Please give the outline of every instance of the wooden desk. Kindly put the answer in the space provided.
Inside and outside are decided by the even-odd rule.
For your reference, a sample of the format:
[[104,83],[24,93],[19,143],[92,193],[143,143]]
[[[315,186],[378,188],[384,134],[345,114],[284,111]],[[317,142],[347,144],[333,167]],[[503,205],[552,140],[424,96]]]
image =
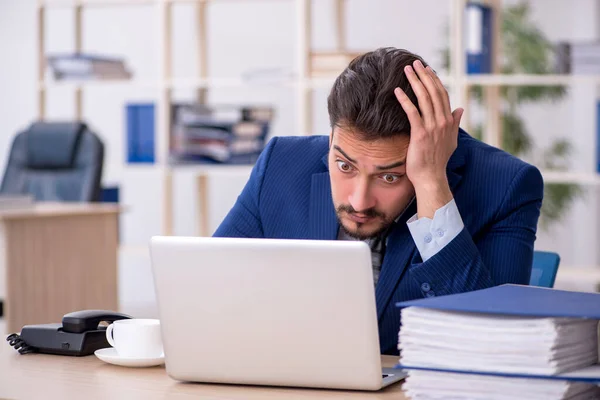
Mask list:
[[[103,362],[92,355],[80,358],[37,354],[20,355],[6,343],[0,343],[0,398],[11,398],[20,399],[45,397],[67,399],[155,399],[188,398],[220,400],[231,399],[249,400],[256,399],[381,399],[407,400],[401,390],[401,384],[395,384],[381,391],[372,392],[302,389],[211,384],[201,384],[183,383],[173,380],[167,375],[164,367],[140,368],[129,368],[110,365]],[[397,361],[397,357],[383,357],[384,366],[391,367]]]
[[59,322],[65,313],[82,309],[103,309],[118,310],[117,292],[118,222],[119,206],[107,203],[38,203],[26,207],[0,210],[0,297],[3,301],[7,332],[17,332],[26,324]]

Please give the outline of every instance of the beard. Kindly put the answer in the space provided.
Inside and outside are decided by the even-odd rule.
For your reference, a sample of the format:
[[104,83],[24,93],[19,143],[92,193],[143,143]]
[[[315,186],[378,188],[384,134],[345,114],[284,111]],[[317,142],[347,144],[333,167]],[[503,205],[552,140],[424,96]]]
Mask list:
[[[345,205],[343,204],[336,207],[336,213],[339,224],[346,234],[354,239],[363,240],[369,239],[380,235],[391,227],[394,222],[394,218],[390,218],[384,213],[374,208],[371,208],[360,212],[360,214],[372,219],[368,223],[350,222],[357,227],[353,228],[344,225],[342,217],[345,214],[358,214],[351,205]],[[367,223],[369,225],[374,225],[374,227],[366,227]]]

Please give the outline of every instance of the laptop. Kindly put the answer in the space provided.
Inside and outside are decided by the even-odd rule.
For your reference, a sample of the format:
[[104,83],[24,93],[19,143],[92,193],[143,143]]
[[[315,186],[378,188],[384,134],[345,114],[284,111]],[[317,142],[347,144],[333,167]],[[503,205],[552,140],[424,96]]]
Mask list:
[[178,381],[361,390],[378,390],[404,378],[407,374],[397,369],[382,369],[380,355],[377,320],[370,251],[366,242],[343,241],[155,236],[150,241],[151,262],[163,340],[167,374]]

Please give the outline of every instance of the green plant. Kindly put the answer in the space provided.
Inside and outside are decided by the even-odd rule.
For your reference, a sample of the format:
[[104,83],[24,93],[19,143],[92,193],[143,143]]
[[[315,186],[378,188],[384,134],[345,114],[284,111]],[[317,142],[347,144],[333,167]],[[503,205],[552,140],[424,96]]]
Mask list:
[[[534,154],[534,144],[519,113],[520,106],[527,103],[552,102],[563,98],[567,92],[566,86],[557,85],[553,86],[502,86],[500,90],[502,99],[501,122],[502,130],[502,148],[515,156],[533,156],[540,159],[538,164],[542,169],[565,170],[572,152],[572,147],[566,139],[559,139],[550,144],[539,154]],[[503,9],[501,17],[501,38],[503,50],[499,68],[502,74],[550,74],[554,47],[530,19],[529,3],[521,3]],[[545,184],[543,205],[541,211],[540,226],[544,228],[557,221],[564,215],[577,197],[584,193],[580,185],[567,183],[555,184]],[[475,86],[470,89],[471,98],[482,104],[484,97],[484,92],[482,86]],[[477,125],[471,133],[475,138],[482,139],[483,126]],[[449,65],[449,51],[446,47],[443,52],[446,69]]]

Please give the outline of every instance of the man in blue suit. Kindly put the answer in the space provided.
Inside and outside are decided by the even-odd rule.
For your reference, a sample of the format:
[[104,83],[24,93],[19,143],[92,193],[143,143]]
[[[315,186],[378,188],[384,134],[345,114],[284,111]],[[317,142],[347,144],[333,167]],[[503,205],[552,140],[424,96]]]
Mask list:
[[433,70],[418,56],[402,49],[382,48],[354,59],[335,81],[327,100],[332,132],[327,136],[273,138],[262,153],[237,201],[216,232],[215,236],[269,238],[340,240],[364,240],[371,246],[381,349],[382,354],[397,354],[397,337],[401,315],[394,305],[398,301],[470,291],[507,283],[527,284],[530,276],[536,230],[543,196],[543,179],[536,168],[502,151],[474,139],[458,127],[463,109],[451,111],[447,91]]

